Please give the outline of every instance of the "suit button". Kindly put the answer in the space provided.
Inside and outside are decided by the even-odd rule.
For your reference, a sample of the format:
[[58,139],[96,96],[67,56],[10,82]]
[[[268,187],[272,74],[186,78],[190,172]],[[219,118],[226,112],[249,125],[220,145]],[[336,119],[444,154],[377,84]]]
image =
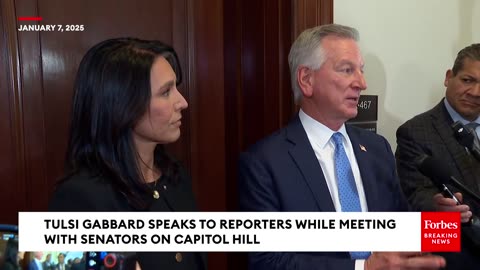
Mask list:
[[183,257],[181,253],[179,252],[175,254],[175,257],[176,261],[180,263],[182,261]]

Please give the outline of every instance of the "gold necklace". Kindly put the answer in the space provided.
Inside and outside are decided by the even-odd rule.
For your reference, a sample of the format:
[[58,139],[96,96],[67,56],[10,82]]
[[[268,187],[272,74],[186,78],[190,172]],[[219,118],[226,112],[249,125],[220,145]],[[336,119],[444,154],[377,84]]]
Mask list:
[[159,199],[160,197],[160,196],[159,192],[156,190],[157,178],[154,183],[153,192],[153,198],[155,199]]

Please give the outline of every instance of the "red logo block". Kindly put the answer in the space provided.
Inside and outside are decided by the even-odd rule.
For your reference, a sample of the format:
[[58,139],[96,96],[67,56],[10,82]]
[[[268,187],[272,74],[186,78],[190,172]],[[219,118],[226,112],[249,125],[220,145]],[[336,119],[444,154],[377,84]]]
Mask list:
[[461,252],[461,218],[459,212],[421,212],[421,224],[422,228],[421,231],[422,235],[421,250],[423,252]]

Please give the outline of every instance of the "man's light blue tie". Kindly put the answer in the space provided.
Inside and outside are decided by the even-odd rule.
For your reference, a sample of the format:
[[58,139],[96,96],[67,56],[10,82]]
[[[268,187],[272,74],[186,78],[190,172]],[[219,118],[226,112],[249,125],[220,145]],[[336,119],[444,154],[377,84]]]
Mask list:
[[[339,196],[341,207],[342,212],[362,212],[358,193],[356,186],[355,181],[350,163],[346,154],[343,144],[343,136],[340,132],[335,132],[332,136],[335,145],[334,160],[335,166],[335,170],[337,181]],[[366,259],[370,256],[371,252],[350,252],[351,258],[354,259]]]

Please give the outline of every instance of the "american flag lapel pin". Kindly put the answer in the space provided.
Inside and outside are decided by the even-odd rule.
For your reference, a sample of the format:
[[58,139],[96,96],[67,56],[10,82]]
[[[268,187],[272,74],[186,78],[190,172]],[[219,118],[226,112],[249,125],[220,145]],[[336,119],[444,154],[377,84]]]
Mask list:
[[361,150],[365,152],[367,152],[367,150],[365,146],[360,144],[361,145],[359,145]]

